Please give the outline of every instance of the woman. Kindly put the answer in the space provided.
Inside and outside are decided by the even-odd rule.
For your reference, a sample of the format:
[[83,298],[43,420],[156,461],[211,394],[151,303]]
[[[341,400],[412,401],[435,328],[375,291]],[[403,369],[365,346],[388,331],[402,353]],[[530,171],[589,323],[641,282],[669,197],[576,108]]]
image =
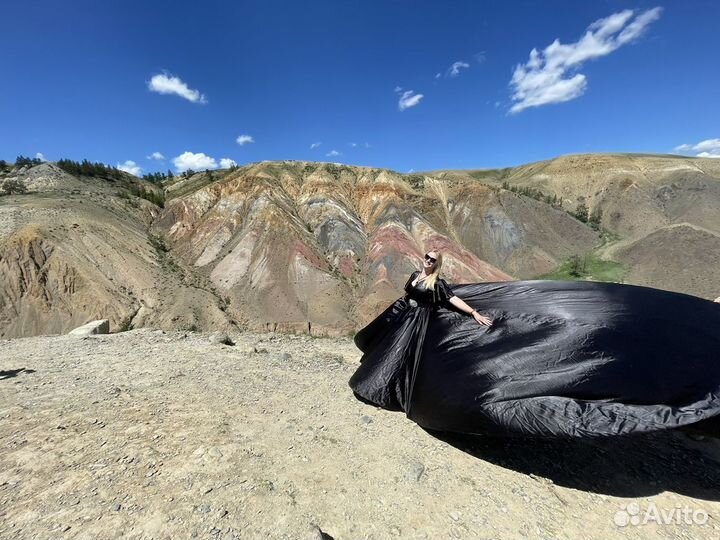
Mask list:
[[442,254],[432,251],[425,254],[422,274],[419,270],[412,274],[409,281],[411,282],[410,287],[406,284],[405,290],[409,297],[412,293],[415,296],[422,295],[421,290],[434,292],[434,298],[440,295],[460,310],[471,315],[480,324],[486,326],[491,327],[492,321],[467,305],[464,301],[452,293],[445,280],[438,277],[442,266]]
[[358,397],[387,409],[404,411],[408,417],[427,429],[466,433],[558,437],[593,437],[638,433],[685,426],[720,416],[720,310],[715,303],[688,295],[635,286],[591,282],[525,281],[459,285],[451,288],[439,275],[443,254],[431,250],[425,257],[422,271],[413,272],[405,285],[405,294],[355,335],[355,343],[364,354],[349,383]]

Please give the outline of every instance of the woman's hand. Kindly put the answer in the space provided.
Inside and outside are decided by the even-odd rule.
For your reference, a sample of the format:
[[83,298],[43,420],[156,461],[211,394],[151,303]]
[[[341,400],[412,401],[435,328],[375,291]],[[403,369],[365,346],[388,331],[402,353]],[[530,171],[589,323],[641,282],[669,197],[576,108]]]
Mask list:
[[492,326],[493,321],[489,318],[480,314],[479,312],[473,310],[472,314],[473,318],[480,324],[488,327]]

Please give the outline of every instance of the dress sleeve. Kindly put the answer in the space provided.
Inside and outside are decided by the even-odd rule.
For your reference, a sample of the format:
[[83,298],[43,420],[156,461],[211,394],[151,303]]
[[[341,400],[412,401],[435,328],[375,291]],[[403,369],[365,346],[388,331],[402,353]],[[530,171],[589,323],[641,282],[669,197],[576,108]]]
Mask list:
[[455,295],[452,291],[447,283],[444,279],[440,278],[437,282],[437,286],[439,295],[439,299],[440,303],[445,303],[451,298],[455,296]]
[[411,284],[417,273],[420,273],[417,271],[413,271],[415,272],[412,272],[406,283],[404,287],[404,292],[409,292],[409,290],[411,286]]

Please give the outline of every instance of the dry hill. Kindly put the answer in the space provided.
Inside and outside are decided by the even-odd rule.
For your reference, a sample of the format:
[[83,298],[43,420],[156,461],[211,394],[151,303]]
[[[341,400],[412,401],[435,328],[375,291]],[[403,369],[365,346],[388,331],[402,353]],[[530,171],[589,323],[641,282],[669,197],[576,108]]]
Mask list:
[[[571,255],[593,253],[625,264],[627,282],[660,287],[714,299],[720,292],[720,275],[716,272],[720,231],[720,163],[712,160],[661,156],[575,155],[509,169],[490,171],[450,171],[405,175],[383,169],[291,161],[257,163],[231,170],[203,172],[176,178],[160,187],[126,176],[103,178],[67,173],[50,163],[0,172],[0,184],[9,177],[26,185],[28,193],[0,197],[0,335],[7,337],[62,333],[90,319],[110,317],[113,330],[151,325],[167,329],[265,328],[338,335],[353,332],[401,293],[401,286],[427,249],[440,249],[446,254],[445,275],[451,283],[532,278],[552,271]],[[570,215],[581,202],[593,212],[602,211],[605,245],[599,232]],[[139,188],[166,195],[164,209],[138,195]],[[546,203],[549,196],[561,199],[562,209]],[[534,197],[516,193],[532,187]]]

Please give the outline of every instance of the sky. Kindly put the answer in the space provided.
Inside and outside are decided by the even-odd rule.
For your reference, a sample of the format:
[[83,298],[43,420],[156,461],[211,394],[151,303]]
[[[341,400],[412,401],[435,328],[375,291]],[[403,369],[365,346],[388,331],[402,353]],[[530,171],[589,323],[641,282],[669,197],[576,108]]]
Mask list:
[[720,31],[720,2],[705,0],[662,2],[587,1],[321,0],[314,1],[268,0],[223,2],[84,0],[6,0],[2,5],[3,29],[0,36],[0,158],[12,162],[18,154],[54,161],[63,158],[104,162],[139,175],[158,171],[219,168],[267,160],[308,160],[387,168],[402,172],[507,167],[573,153],[604,152],[670,153],[720,158]]

